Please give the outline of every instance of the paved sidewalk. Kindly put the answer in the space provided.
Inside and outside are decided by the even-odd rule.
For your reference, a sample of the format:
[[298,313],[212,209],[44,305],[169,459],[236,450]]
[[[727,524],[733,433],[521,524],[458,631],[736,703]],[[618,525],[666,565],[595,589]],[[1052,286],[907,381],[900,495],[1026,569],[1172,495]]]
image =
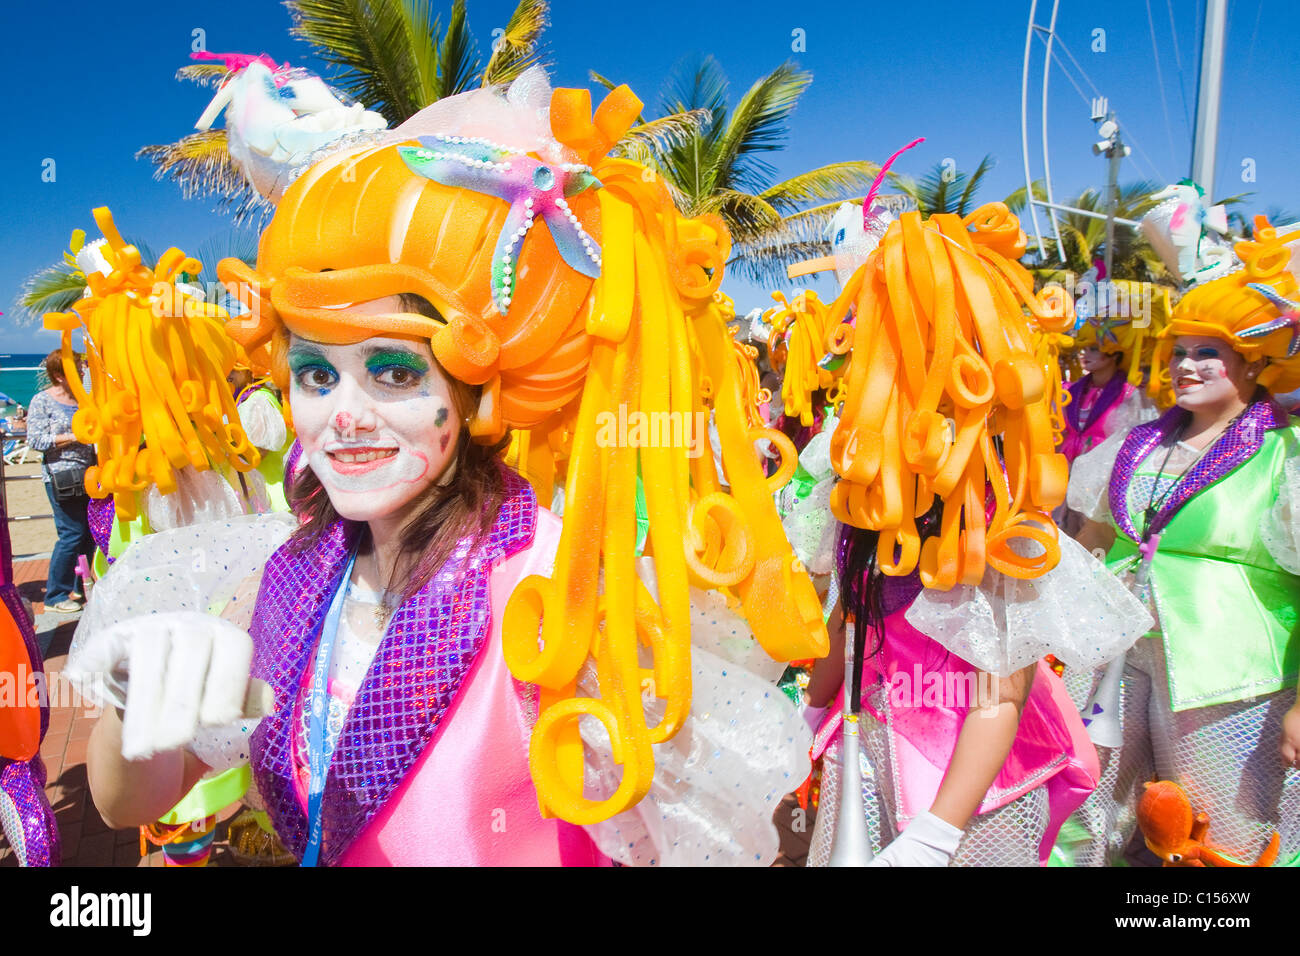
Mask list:
[[[89,737],[99,714],[88,712],[83,705],[51,707],[48,731],[39,750],[47,772],[46,794],[56,814],[62,841],[62,862],[64,866],[163,866],[161,849],[149,843],[147,856],[141,858],[139,829],[111,830],[103,820],[90,799],[85,761]],[[45,611],[42,601],[48,566],[47,559],[15,562],[13,578],[21,594],[31,602],[36,616],[37,641],[45,658],[46,686],[54,689],[80,615]],[[211,864],[235,865],[225,838],[225,823],[238,808],[232,807],[222,814]],[[0,830],[0,867],[17,866],[17,859]],[[67,703],[57,698],[54,703]]]

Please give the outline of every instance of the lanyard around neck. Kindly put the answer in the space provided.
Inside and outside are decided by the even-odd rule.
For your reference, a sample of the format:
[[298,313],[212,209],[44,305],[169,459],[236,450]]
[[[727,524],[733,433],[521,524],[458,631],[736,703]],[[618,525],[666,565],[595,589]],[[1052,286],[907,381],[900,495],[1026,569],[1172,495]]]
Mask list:
[[309,714],[308,743],[309,773],[308,806],[308,836],[301,863],[305,867],[315,867],[321,851],[323,794],[332,754],[326,754],[327,725],[329,710],[328,677],[343,605],[356,557],[355,549],[349,556],[342,578],[323,621],[308,698]]
[[[1184,422],[1173,436],[1173,440],[1155,477],[1148,505],[1143,515],[1142,541],[1149,541],[1157,530],[1153,527],[1157,522],[1159,514],[1174,492],[1192,470],[1240,420],[1247,410],[1243,410],[1218,432],[1213,439],[1202,448],[1196,456],[1166,488],[1157,501],[1156,491],[1173,452],[1182,442],[1181,437],[1186,429],[1187,422]],[[1171,514],[1164,524],[1173,518]]]

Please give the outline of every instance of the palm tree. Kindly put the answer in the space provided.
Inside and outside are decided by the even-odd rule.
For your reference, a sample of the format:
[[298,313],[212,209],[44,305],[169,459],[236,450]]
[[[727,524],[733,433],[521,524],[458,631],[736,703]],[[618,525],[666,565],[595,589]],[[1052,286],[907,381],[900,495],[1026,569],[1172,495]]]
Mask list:
[[[23,325],[41,322],[45,313],[67,311],[85,294],[87,287],[86,276],[77,264],[75,257],[85,243],[85,231],[77,228],[72,234],[68,250],[63,253],[60,260],[34,273],[25,280],[17,300],[19,313],[18,322]],[[146,261],[155,261],[146,243],[134,243]]]
[[[539,61],[540,37],[548,22],[548,0],[520,0],[484,65],[467,21],[465,0],[454,0],[445,29],[427,0],[287,0],[293,23],[290,35],[309,42],[316,56],[341,70],[330,82],[345,93],[383,115],[393,127],[436,100],[477,87],[508,83]],[[177,181],[185,198],[215,196],[218,210],[232,213],[236,225],[269,211],[269,205],[253,190],[229,154],[224,129],[193,133],[173,143],[145,147],[136,155],[154,162],[156,178]],[[180,68],[176,78],[216,87],[228,72],[222,63],[202,63]]]
[[20,324],[38,323],[46,312],[66,312],[82,297],[86,288],[86,278],[79,268],[65,260],[61,260],[29,276],[24,282],[17,301],[20,312],[19,319]]
[[[786,265],[828,252],[829,246],[822,232],[841,200],[864,194],[880,167],[860,160],[829,164],[778,182],[774,167],[761,155],[783,149],[789,118],[813,77],[789,62],[757,80],[732,108],[729,102],[729,81],[715,58],[708,56],[679,61],[664,86],[659,105],[660,119],[642,124],[618,151],[647,165],[659,175],[682,215],[719,214],[732,234],[734,256],[728,268],[752,281],[772,285],[787,285]],[[636,131],[661,129],[668,134],[656,140],[637,138]],[[614,83],[594,72],[591,79],[611,89]]]
[[891,172],[888,177],[899,191],[912,199],[923,216],[927,218],[936,214],[955,214],[964,216],[974,211],[979,205],[975,198],[984,178],[996,163],[993,157],[986,154],[972,173],[957,170],[944,163],[937,164],[919,181],[903,175]]
[[[75,254],[84,245],[85,233],[79,229],[74,231],[70,245],[70,251],[64,252],[61,260],[35,273],[26,279],[17,301],[20,311],[19,324],[39,323],[48,311],[66,312],[85,295],[88,285],[85,274],[76,263]],[[201,243],[194,256],[205,266],[200,276],[186,276],[187,281],[202,285],[207,302],[224,305],[227,296],[226,290],[215,278],[215,264],[223,258],[239,258],[252,267],[256,262],[256,234],[233,229],[226,234],[210,238]],[[155,263],[157,258],[146,243],[134,242],[144,263]]]
[[[1065,256],[1064,264],[1056,259],[1056,243],[1044,237],[1046,255],[1034,271],[1046,281],[1062,280],[1068,271],[1078,275],[1087,271],[1097,259],[1105,256],[1105,218],[1093,218],[1070,212],[1059,212],[1057,217]],[[1151,282],[1171,282],[1169,273],[1148,242],[1134,228],[1117,223],[1114,230],[1114,247],[1112,259],[1112,278]],[[1162,187],[1150,181],[1139,181],[1120,186],[1116,216],[1137,221],[1157,203],[1150,197]],[[1104,190],[1090,188],[1063,204],[1104,215],[1107,207]]]
[[539,61],[539,39],[548,22],[548,0],[520,0],[484,66],[467,22],[465,0],[454,0],[445,31],[426,0],[287,0],[293,23],[291,35],[308,42],[320,58],[343,71],[331,81],[370,109],[382,113],[393,127],[435,101],[475,88],[508,83]]

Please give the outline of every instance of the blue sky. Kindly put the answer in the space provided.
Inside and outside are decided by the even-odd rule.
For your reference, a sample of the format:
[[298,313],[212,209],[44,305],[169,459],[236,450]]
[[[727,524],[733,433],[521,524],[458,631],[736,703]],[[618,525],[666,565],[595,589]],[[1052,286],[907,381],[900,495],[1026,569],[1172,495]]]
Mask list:
[[[545,46],[555,86],[589,85],[588,69],[630,84],[653,111],[665,75],[682,56],[711,52],[731,77],[733,103],[758,76],[793,58],[815,79],[793,118],[788,148],[771,158],[783,177],[823,163],[862,158],[878,161],[917,135],[928,139],[896,167],[917,177],[946,158],[969,170],[988,152],[998,160],[980,196],[995,200],[1024,184],[1020,139],[1020,84],[1029,2],[948,0],[893,5],[805,0],[800,3],[667,0],[624,6],[587,0],[555,0]],[[57,6],[7,4],[0,16],[0,55],[10,100],[0,170],[4,254],[0,265],[0,352],[44,351],[57,345],[56,335],[15,323],[12,303],[25,276],[56,260],[76,226],[95,234],[90,208],[108,204],[124,234],[146,241],[156,253],[174,244],[193,254],[205,240],[222,240],[232,227],[203,200],[183,201],[174,184],[153,182],[151,164],[133,157],[140,147],[185,136],[211,93],[172,77],[188,57],[195,30],[203,30],[208,50],[259,53],[321,71],[305,44],[289,39],[289,13],[273,0],[169,4],[70,0]],[[1058,199],[1104,183],[1104,161],[1093,156],[1088,102],[1094,84],[1110,101],[1135,148],[1120,178],[1173,181],[1188,173],[1199,47],[1199,0],[1061,0],[1057,29],[1070,75],[1054,67],[1049,98],[1052,174]],[[1276,206],[1300,214],[1295,162],[1300,153],[1300,81],[1292,65],[1300,30],[1291,0],[1232,0],[1215,196],[1254,190],[1250,212]],[[470,24],[484,46],[513,9],[512,0],[469,0]],[[1031,82],[1030,137],[1035,176],[1042,175],[1038,117],[1043,48],[1036,40]],[[742,310],[769,303],[764,290],[731,280],[724,284]],[[1040,0],[1039,21],[1046,24],[1051,0]],[[1154,57],[1149,13],[1160,55]]]

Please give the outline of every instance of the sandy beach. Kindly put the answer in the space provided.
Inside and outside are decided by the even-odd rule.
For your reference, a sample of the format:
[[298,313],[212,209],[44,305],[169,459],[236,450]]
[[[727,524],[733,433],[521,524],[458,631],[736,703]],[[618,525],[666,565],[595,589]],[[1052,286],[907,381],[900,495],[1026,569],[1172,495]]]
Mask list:
[[[38,480],[41,473],[40,454],[32,451],[26,463],[19,465],[4,464],[6,511],[12,551],[16,559],[32,555],[49,555],[57,540],[51,507],[42,481]],[[14,520],[15,516],[42,516],[34,520]]]

